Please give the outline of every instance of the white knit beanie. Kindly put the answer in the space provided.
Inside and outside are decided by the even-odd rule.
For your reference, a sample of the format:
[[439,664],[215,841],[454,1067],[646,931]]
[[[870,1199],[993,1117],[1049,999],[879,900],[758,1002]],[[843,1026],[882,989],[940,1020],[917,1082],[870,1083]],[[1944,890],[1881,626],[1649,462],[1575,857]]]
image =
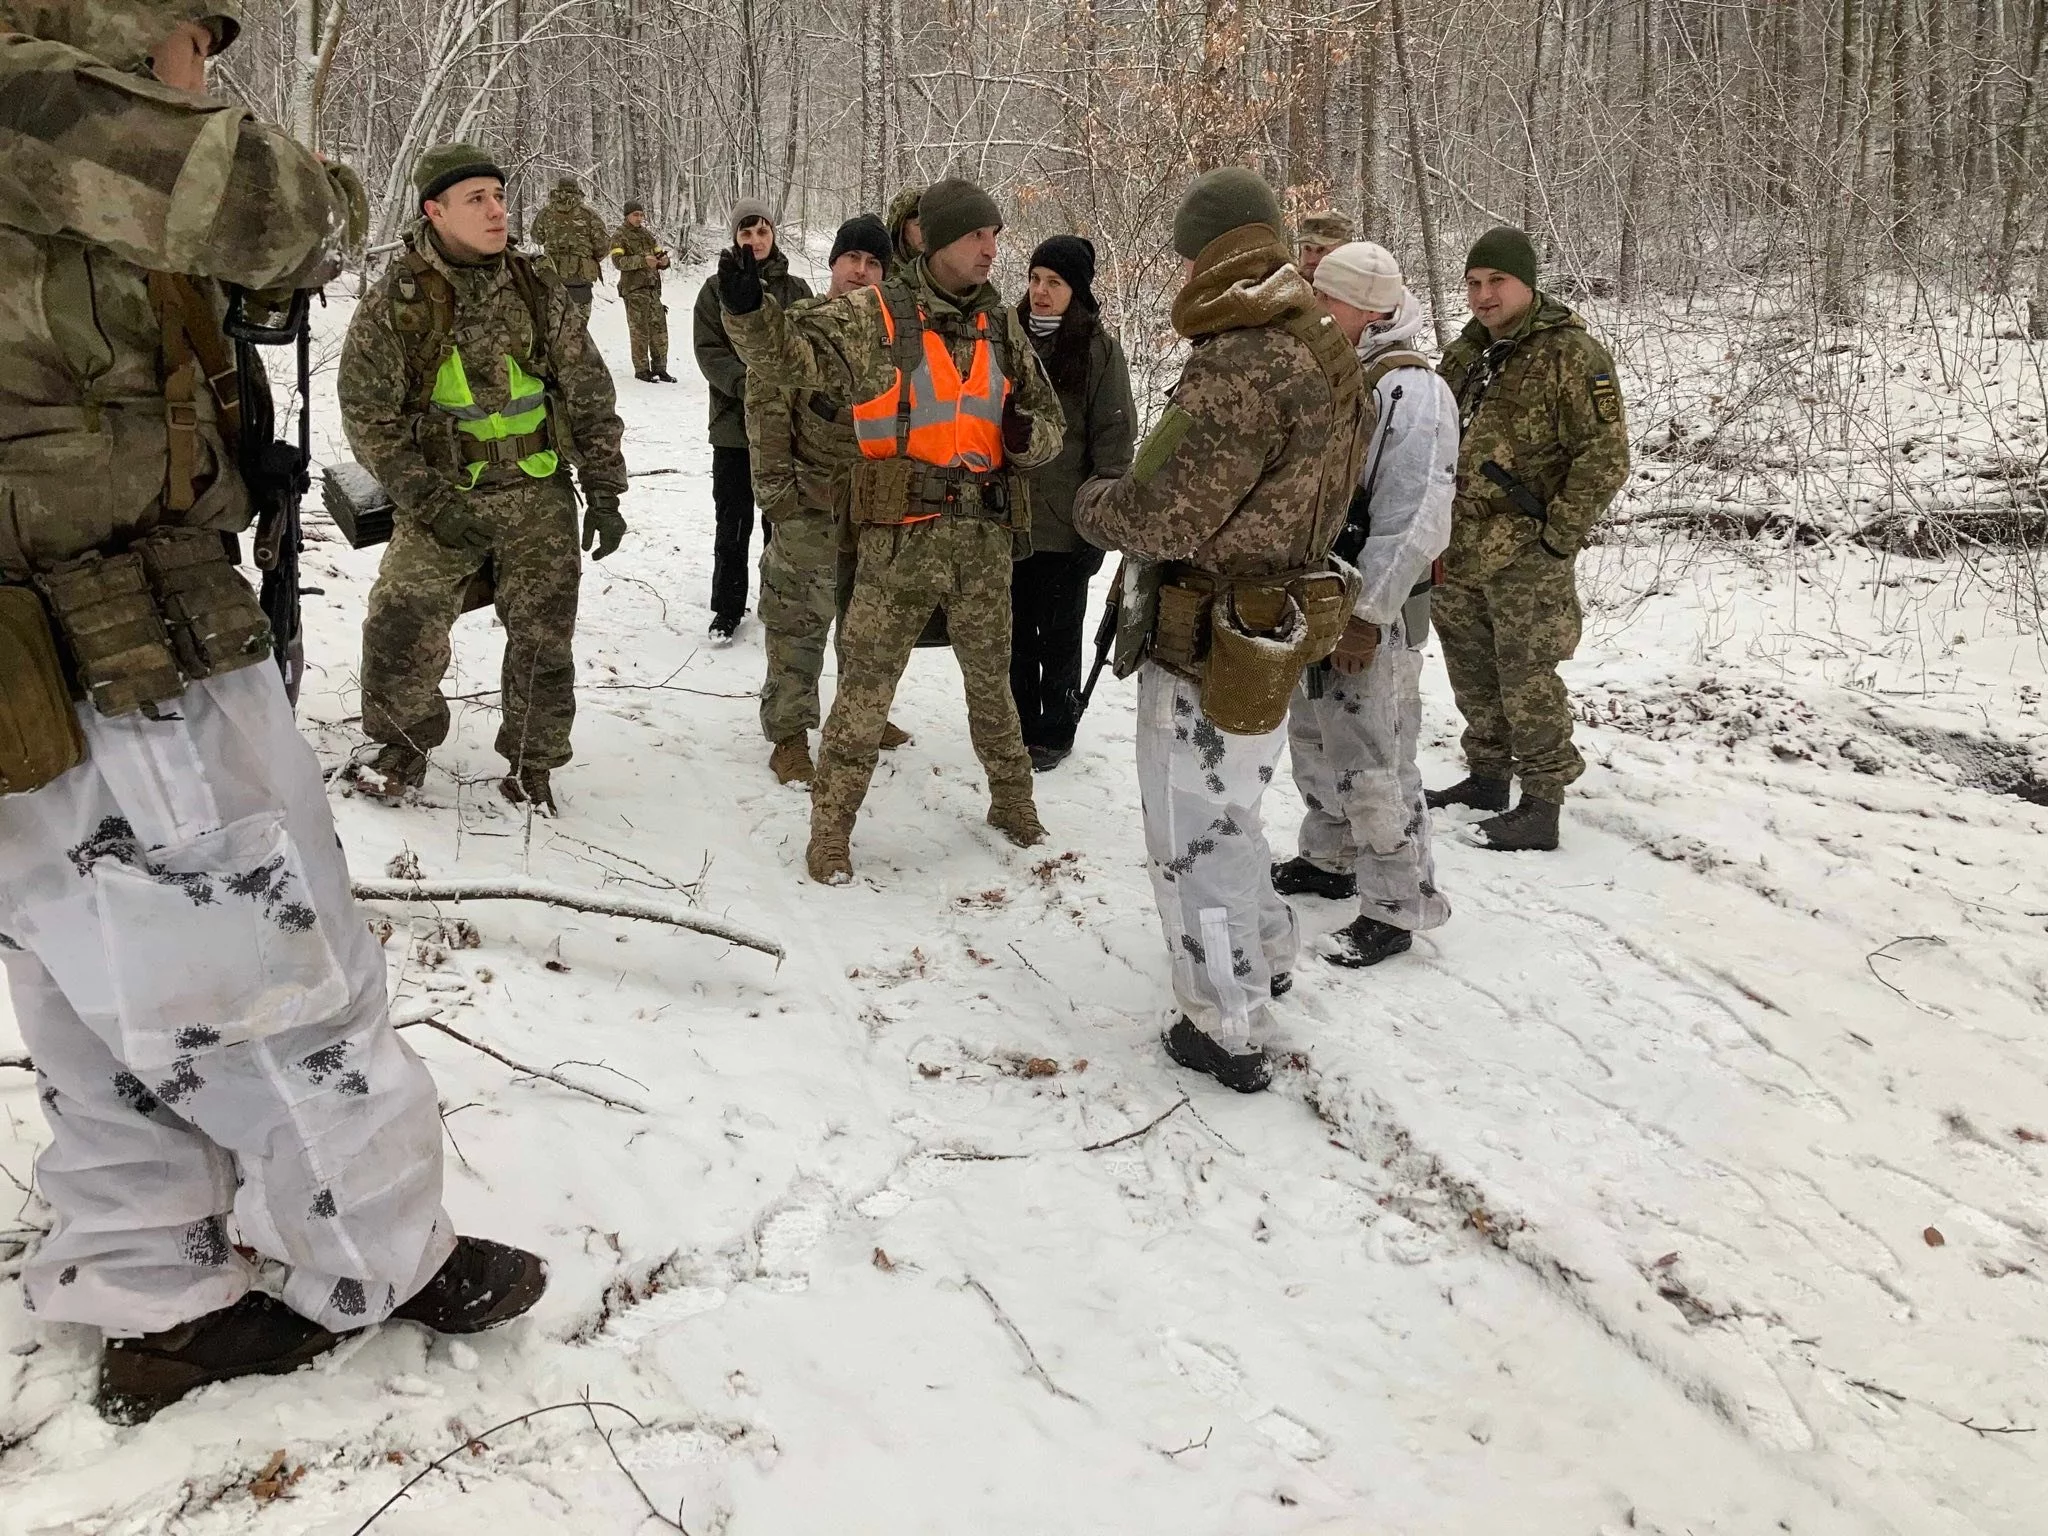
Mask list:
[[1388,250],[1372,242],[1355,241],[1338,246],[1324,255],[1314,277],[1315,291],[1368,312],[1393,312],[1399,308],[1405,284],[1397,262]]

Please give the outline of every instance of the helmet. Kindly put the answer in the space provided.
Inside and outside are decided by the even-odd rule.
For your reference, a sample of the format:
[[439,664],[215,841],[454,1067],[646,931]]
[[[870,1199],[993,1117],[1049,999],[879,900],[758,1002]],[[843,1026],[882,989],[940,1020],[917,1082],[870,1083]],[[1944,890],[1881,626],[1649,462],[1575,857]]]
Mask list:
[[0,0],[0,25],[36,37],[73,46],[123,71],[145,71],[152,49],[185,22],[200,22],[213,33],[215,55],[230,45],[241,32],[241,0]]

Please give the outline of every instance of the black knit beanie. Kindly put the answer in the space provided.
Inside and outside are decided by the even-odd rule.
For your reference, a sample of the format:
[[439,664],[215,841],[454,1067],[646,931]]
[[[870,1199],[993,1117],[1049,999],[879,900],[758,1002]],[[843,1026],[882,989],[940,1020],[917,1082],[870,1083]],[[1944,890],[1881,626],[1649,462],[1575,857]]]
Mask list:
[[893,243],[888,230],[879,218],[872,214],[863,213],[844,222],[838,229],[828,262],[836,262],[841,255],[857,250],[872,254],[886,270],[894,259]]
[[1538,257],[1532,242],[1524,231],[1508,226],[1498,226],[1481,236],[1470,249],[1466,264],[1467,273],[1476,268],[1490,268],[1517,277],[1534,290],[1538,285]]
[[1071,287],[1077,300],[1091,311],[1099,311],[1099,305],[1091,289],[1096,265],[1096,253],[1092,242],[1081,236],[1061,235],[1045,239],[1031,254],[1027,268],[1043,267],[1057,274]]
[[988,193],[966,179],[949,177],[941,180],[926,189],[919,201],[918,215],[927,257],[978,229],[1004,226],[1000,210]]

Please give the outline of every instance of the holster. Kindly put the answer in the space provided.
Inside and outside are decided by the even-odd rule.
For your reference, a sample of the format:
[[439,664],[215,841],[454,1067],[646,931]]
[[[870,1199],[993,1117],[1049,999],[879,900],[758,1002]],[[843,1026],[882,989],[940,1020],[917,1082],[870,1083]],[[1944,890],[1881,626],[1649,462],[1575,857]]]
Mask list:
[[190,528],[159,528],[136,545],[181,673],[189,681],[228,673],[266,659],[271,653],[272,633],[255,592],[237,570],[218,531]]
[[109,557],[93,552],[35,576],[35,584],[45,600],[67,648],[78,684],[99,713],[114,718],[178,696],[185,686],[140,554],[131,551]]
[[47,613],[40,598],[28,587],[0,585],[0,676],[6,683],[0,690],[0,796],[37,790],[86,760],[87,749]]

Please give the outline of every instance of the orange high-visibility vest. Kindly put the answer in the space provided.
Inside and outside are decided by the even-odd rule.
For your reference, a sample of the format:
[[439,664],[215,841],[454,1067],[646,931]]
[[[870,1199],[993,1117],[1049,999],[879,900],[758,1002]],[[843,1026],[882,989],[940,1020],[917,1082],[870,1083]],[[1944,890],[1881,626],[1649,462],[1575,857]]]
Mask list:
[[922,306],[916,312],[922,347],[906,335],[899,346],[897,321],[886,293],[879,296],[886,333],[897,362],[893,383],[881,393],[851,407],[860,452],[868,459],[907,457],[942,468],[956,468],[979,474],[991,473],[1003,465],[1002,414],[1011,384],[994,362],[986,311],[976,315],[977,336],[967,377],[963,379],[944,340],[928,326]]

